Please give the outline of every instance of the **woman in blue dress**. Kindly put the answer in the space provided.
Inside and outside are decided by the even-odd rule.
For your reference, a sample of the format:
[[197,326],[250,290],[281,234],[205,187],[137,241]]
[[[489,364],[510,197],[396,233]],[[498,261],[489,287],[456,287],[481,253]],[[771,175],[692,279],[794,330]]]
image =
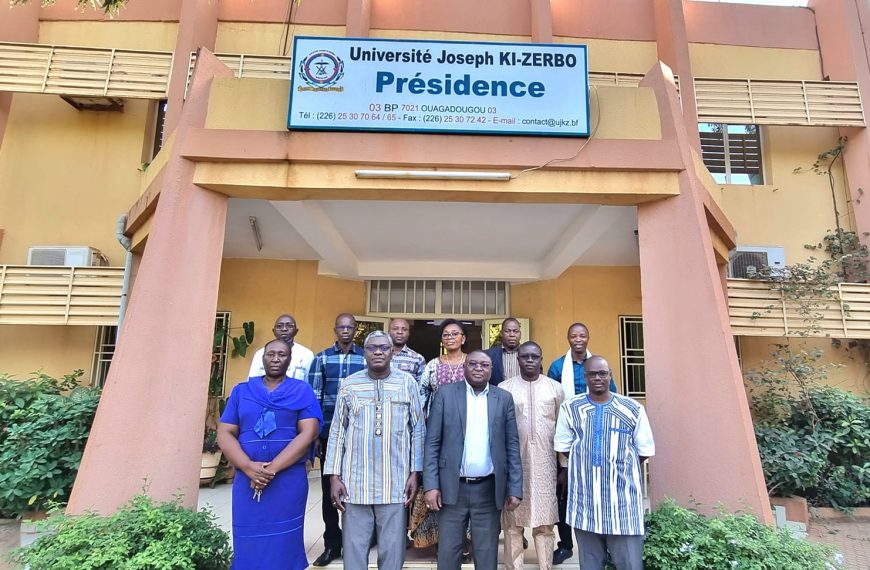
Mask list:
[[266,345],[263,358],[265,376],[250,378],[233,389],[218,427],[218,442],[224,454],[237,470],[233,485],[232,509],[234,558],[232,569],[237,570],[274,569],[287,570],[302,570],[308,566],[304,548],[304,519],[308,490],[306,460],[312,457],[313,444],[318,435],[322,421],[322,414],[312,388],[305,382],[284,377],[290,361],[291,346],[277,338]]

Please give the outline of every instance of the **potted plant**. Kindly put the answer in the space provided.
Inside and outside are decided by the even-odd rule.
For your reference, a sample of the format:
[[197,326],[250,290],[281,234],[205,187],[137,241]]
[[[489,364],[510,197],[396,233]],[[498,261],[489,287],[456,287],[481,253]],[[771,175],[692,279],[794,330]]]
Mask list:
[[211,483],[215,476],[222,454],[217,443],[217,431],[214,429],[207,429],[203,441],[201,470],[200,475],[200,481],[201,485]]

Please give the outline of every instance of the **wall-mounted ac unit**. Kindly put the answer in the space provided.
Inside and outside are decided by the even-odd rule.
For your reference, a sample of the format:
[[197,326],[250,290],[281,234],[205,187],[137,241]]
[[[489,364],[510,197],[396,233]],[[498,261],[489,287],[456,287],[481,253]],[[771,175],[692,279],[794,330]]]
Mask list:
[[94,248],[83,246],[35,246],[28,249],[27,265],[45,265],[78,267],[87,266],[108,266],[108,259],[100,251]]
[[784,248],[778,247],[739,246],[731,255],[729,263],[729,277],[736,278],[754,278],[763,268],[768,267],[774,269],[785,268],[785,261]]

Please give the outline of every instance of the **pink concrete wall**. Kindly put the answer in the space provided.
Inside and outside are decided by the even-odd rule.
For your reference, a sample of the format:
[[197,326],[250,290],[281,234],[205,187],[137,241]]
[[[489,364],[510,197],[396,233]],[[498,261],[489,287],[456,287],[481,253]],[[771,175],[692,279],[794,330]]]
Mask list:
[[815,25],[812,11],[804,8],[687,1],[682,3],[685,14],[688,41],[694,43],[702,43],[762,47],[771,47],[814,50],[818,48],[815,33]]
[[596,0],[588,1],[552,0],[551,5],[553,16],[554,35],[585,38],[598,38],[624,40],[655,41],[656,37],[653,13],[652,0]]
[[[857,81],[867,117],[870,104],[870,39],[865,35],[861,22],[870,22],[870,7],[865,0],[811,0],[808,5],[815,10],[818,29],[821,55],[823,59],[823,74],[834,80]],[[857,233],[864,244],[870,246],[870,201],[864,199],[861,189],[870,189],[870,136],[866,128],[840,128],[840,134],[849,138],[843,156],[846,168]]]
[[[114,358],[67,510],[75,515],[92,509],[102,514],[112,512],[146,487],[150,496],[167,501],[180,494],[185,506],[196,507],[200,464],[212,346],[212,336],[218,292],[228,198],[193,185],[194,166],[174,150],[165,168],[167,176],[154,217],[149,240],[135,281]],[[233,73],[208,52],[202,50],[193,80],[189,97],[176,133],[176,141],[181,144],[190,128],[204,125],[212,77],[230,77]]]
[[696,103],[694,93],[694,79],[688,47],[686,25],[682,0],[653,0],[658,58],[671,68],[681,81],[682,99],[681,103],[683,121],[691,143],[699,153],[701,151]]
[[430,0],[373,0],[371,26],[375,29],[394,29],[427,30],[518,35],[530,35],[530,0],[499,0],[494,4],[484,1],[471,2],[467,0],[441,0],[437,2]]
[[[267,23],[284,22],[287,16],[288,0],[222,0],[219,12],[219,20],[224,21],[261,22]],[[291,22],[303,24],[344,25],[349,4],[358,3],[361,0],[319,0],[311,1],[307,0],[293,6]]]
[[[38,41],[39,23],[38,19],[39,11],[39,3],[33,2],[23,6],[0,6],[0,41],[33,43]],[[0,149],[2,149],[4,135],[12,103],[13,93],[0,93]]]
[[164,142],[174,130],[179,122],[184,103],[184,96],[188,73],[188,69],[191,53],[202,47],[214,51],[217,32],[218,20],[218,12],[220,4],[217,0],[181,0],[181,12],[171,75],[164,131],[163,130]]
[[[725,298],[704,208],[706,191],[694,171],[689,138],[683,124],[675,88],[665,77],[664,68],[654,67],[641,84],[656,90],[664,137],[680,148],[686,170],[679,175],[680,196],[638,205],[638,218],[648,411],[656,441],[656,455],[651,462],[651,497],[654,505],[669,496],[684,504],[697,500],[705,512],[714,512],[719,502],[732,510],[749,510],[766,523],[772,518],[743,382],[734,347]],[[671,271],[675,260],[692,271]]]

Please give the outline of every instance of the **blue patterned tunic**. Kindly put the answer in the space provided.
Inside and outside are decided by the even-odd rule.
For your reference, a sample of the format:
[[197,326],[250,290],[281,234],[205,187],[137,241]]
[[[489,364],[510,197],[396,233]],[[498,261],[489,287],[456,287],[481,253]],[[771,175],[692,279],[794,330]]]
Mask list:
[[554,445],[556,451],[569,453],[567,523],[574,528],[598,534],[625,535],[644,535],[644,528],[640,457],[652,457],[655,451],[651,429],[643,406],[631,398],[611,393],[611,398],[607,403],[597,404],[590,400],[588,394],[581,394],[565,402],[561,407],[557,424]]

